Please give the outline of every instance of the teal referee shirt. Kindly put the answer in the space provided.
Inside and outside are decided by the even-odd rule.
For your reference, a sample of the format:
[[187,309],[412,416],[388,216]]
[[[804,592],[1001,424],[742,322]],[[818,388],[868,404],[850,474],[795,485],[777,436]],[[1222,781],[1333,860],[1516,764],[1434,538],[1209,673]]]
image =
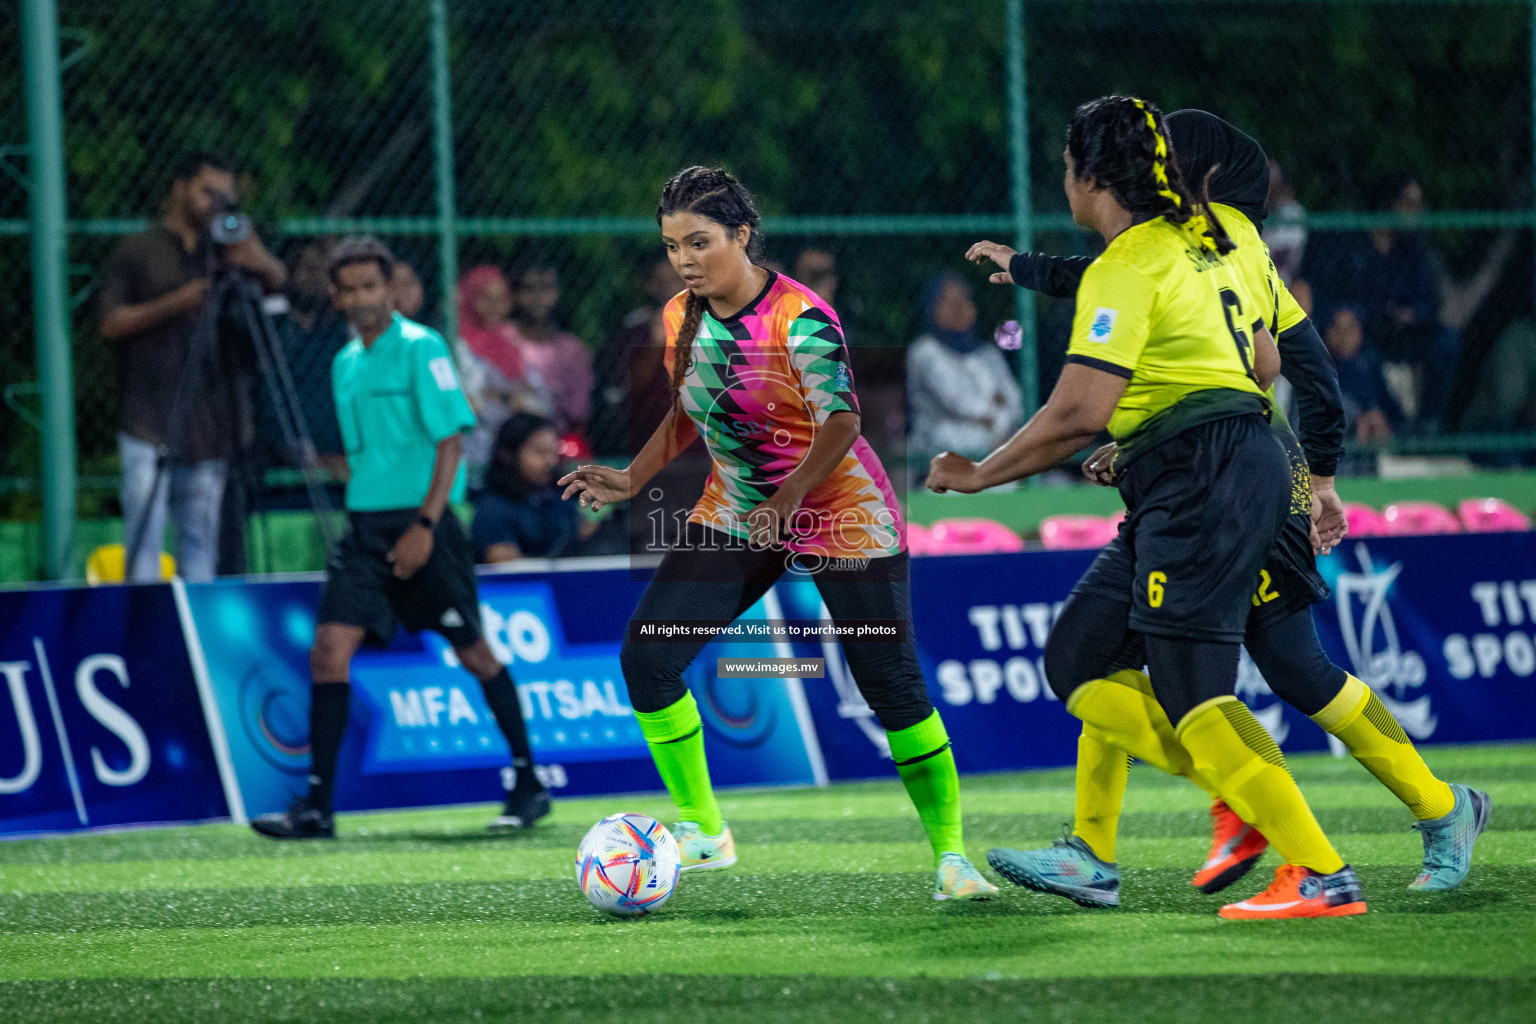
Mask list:
[[[436,331],[396,314],[390,326],[367,348],[355,337],[335,357],[331,371],[336,410],[350,470],[345,499],[347,510],[360,512],[418,508],[428,494],[439,441],[472,428],[476,422],[444,340]],[[462,502],[465,494],[465,466],[460,461],[449,502]]]

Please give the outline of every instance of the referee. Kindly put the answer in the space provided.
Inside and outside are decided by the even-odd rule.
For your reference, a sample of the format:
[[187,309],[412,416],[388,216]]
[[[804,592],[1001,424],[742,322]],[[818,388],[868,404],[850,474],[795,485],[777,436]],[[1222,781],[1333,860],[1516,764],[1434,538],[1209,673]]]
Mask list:
[[398,623],[413,631],[433,629],[448,639],[462,665],[481,682],[488,703],[512,753],[512,767],[503,773],[507,804],[490,827],[528,828],[550,811],[550,797],[535,773],[517,692],[507,668],[498,661],[481,634],[478,598],[469,541],[449,502],[462,500],[465,488],[461,435],[476,423],[442,337],[435,332],[392,311],[389,287],[395,263],[387,248],[370,237],[343,240],[333,251],[328,265],[333,299],[356,334],[332,362],[332,386],[350,473],[346,491],[348,529],[330,557],[310,661],[313,684],[310,727],[312,763],[308,795],[296,798],[286,812],[262,816],[251,823],[256,832],[278,839],[334,838],[333,797],[337,758],[348,719],[350,661],[365,639],[386,644]]

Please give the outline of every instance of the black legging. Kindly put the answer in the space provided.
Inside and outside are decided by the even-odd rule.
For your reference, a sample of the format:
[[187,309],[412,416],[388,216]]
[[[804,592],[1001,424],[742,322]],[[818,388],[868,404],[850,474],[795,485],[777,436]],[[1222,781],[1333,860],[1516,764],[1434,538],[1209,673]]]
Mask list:
[[[1148,668],[1154,693],[1172,722],[1178,723],[1187,712],[1207,700],[1234,692],[1238,655],[1237,645],[1205,643],[1147,636],[1131,631],[1127,625],[1130,603],[1090,592],[1073,594],[1051,632],[1045,653],[1045,672],[1054,693],[1064,702],[1079,685],[1127,669]],[[1343,687],[1346,672],[1330,662],[1320,645],[1309,608],[1302,608],[1261,628],[1248,631],[1243,643],[1274,694],[1309,716],[1321,711]]]
[[[795,556],[780,549],[753,549],[722,532],[688,522],[681,545],[665,555],[634,613],[619,655],[632,706],[638,712],[654,712],[675,704],[687,691],[681,676],[710,639],[707,635],[665,640],[646,640],[637,627],[646,622],[708,621],[723,628],[757,602],[788,569]],[[913,636],[907,552],[871,559],[859,568],[822,568],[811,576],[835,624],[877,621],[900,623],[901,637],[894,641],[856,641],[842,645],[856,684],[885,729],[896,732],[927,719],[933,710],[918,661]]]

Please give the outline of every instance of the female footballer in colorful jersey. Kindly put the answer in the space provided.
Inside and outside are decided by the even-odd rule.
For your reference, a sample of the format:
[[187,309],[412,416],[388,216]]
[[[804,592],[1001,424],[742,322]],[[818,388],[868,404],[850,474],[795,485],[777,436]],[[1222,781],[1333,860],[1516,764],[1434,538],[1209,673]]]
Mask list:
[[[1343,536],[1343,510],[1332,481],[1343,436],[1343,418],[1336,377],[1320,338],[1278,274],[1259,233],[1268,211],[1269,162],[1257,142],[1225,121],[1201,110],[1180,110],[1166,117],[1173,153],[1187,180],[1207,182],[1212,205],[1237,246],[1233,255],[1252,295],[1271,297],[1264,310],[1268,328],[1277,339],[1284,372],[1298,391],[1300,443],[1276,406],[1272,426],[1291,462],[1293,483],[1290,513],[1253,594],[1244,643],[1273,691],[1332,734],[1415,815],[1424,840],[1424,861],[1412,889],[1454,889],[1468,874],[1473,843],[1487,823],[1490,803],[1486,793],[1437,779],[1381,702],[1363,682],[1328,660],[1312,623],[1310,606],[1329,594],[1317,571],[1309,533],[1316,515],[1319,547],[1324,552]],[[1035,887],[1092,905],[1117,905],[1116,831],[1126,779],[1127,754],[1110,744],[1095,726],[1085,723],[1078,750],[1076,815],[1072,832],[1047,849],[1002,852]],[[1246,875],[1268,846],[1267,839],[1215,796],[1211,851],[1191,883],[1208,894],[1220,891]],[[992,279],[1070,298],[1091,260],[1024,253],[984,241],[971,247],[968,258],[994,261],[1006,271]],[[1130,679],[1149,693],[1141,645],[1131,645],[1125,666],[1110,677]],[[1102,448],[1084,467],[1091,480],[1109,485],[1113,453]],[[1156,729],[1171,736],[1173,728],[1159,707],[1152,711]]]
[[[705,756],[701,715],[681,676],[713,634],[753,606],[785,571],[810,574],[835,624],[876,621],[896,627],[897,639],[844,645],[855,682],[887,732],[893,759],[933,848],[938,867],[934,898],[982,899],[996,891],[964,856],[957,771],[944,726],[929,700],[913,641],[904,524],[886,473],[860,431],[858,408],[838,316],[807,287],[757,265],[759,218],[744,187],[724,171],[692,166],[667,182],[657,216],[669,257],[688,288],[669,303],[664,314],[673,401],[670,413],[626,470],[584,465],[562,479],[567,493],[593,508],[632,497],[695,437],[702,437],[713,462],[708,482],[677,543],[664,557],[632,617],[620,658],[633,706],[660,773],[681,814],[677,834],[684,870],[728,866],[736,861],[734,841],[713,795]],[[660,641],[646,635],[644,623],[708,622],[707,634]]]
[[[1047,405],[1011,440],[979,464],[949,452],[934,459],[929,487],[975,491],[1053,467],[1106,426],[1119,444],[1118,479],[1129,513],[1112,555],[1100,557],[1069,600],[1046,648],[1046,674],[1072,713],[1101,729],[1113,746],[1154,763],[1185,767],[1265,833],[1287,862],[1262,896],[1222,909],[1223,916],[1253,916],[1254,904],[1284,905],[1288,916],[1336,916],[1365,912],[1357,878],[1330,845],[1285,767],[1279,748],[1234,694],[1241,641],[1260,572],[1289,511],[1292,474],[1270,431],[1267,389],[1279,371],[1279,356],[1261,313],[1266,303],[1250,294],[1232,255],[1236,247],[1208,205],[1195,202],[1170,155],[1163,117],[1146,101],[1114,95],[1079,106],[1067,131],[1065,187],[1075,220],[1102,233],[1108,246],[1083,276],[1067,363]],[[1128,680],[1111,680],[1125,643],[1144,643],[1152,695]],[[1168,737],[1154,732],[1148,704],[1160,704],[1177,727]],[[1010,859],[1001,855],[990,862],[1011,881],[1030,883]],[[1092,635],[1079,627],[1087,622],[1104,630]]]

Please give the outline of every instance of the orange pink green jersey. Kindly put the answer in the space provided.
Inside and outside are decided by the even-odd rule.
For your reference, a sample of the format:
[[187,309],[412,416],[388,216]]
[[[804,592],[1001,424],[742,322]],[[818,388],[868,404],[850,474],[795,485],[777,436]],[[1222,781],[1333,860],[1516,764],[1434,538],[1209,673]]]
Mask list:
[[[681,446],[702,435],[713,464],[702,496],[688,518],[741,539],[748,535],[746,514],[771,496],[808,455],[817,432],[834,412],[859,410],[844,338],[837,314],[807,287],[770,270],[767,285],[752,302],[731,317],[717,318],[707,303],[692,348],[692,362],[681,388],[681,401],[688,418],[680,423],[677,441]],[[887,474],[868,442],[860,435],[834,470],[808,493],[791,520],[787,546],[791,551],[828,557],[880,557],[894,555],[905,547],[904,522]],[[687,293],[676,295],[665,308],[666,366],[671,375]]]

